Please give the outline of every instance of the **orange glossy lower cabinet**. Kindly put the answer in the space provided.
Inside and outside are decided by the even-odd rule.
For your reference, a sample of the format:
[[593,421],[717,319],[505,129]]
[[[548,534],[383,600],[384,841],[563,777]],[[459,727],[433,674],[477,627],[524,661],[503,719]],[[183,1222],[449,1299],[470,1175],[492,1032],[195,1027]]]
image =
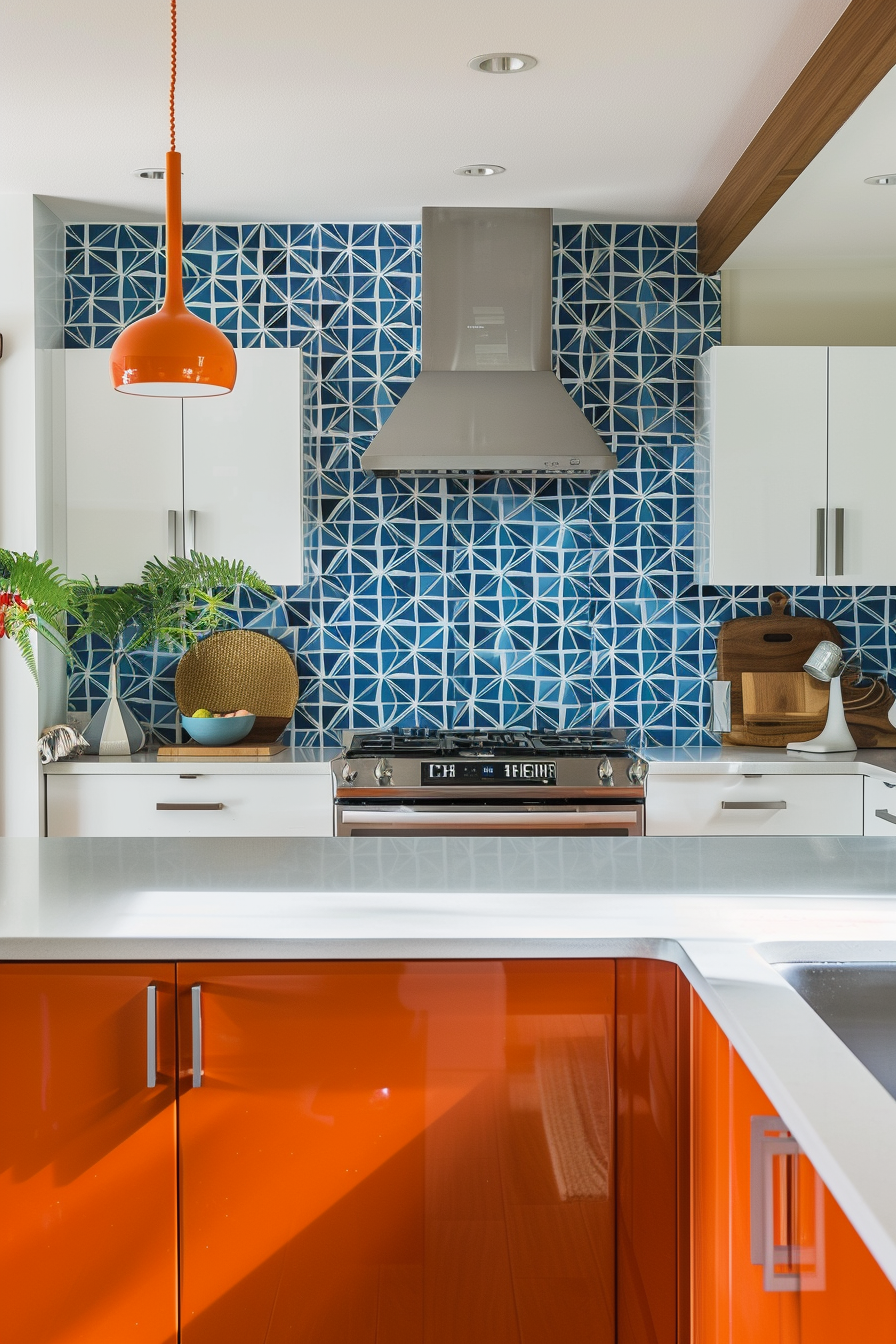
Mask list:
[[861,1344],[896,1344],[896,1292],[790,1135],[772,1105],[703,1004],[694,995],[692,1020],[693,1138],[693,1344]]
[[[175,1052],[173,965],[88,965],[6,964],[0,967],[0,1340],[14,1344],[174,1344],[177,1327]],[[156,986],[157,1084],[147,1087],[148,987]]]
[[612,1344],[615,1339],[614,1156],[614,962],[556,961],[179,965],[182,1344],[534,1344]]

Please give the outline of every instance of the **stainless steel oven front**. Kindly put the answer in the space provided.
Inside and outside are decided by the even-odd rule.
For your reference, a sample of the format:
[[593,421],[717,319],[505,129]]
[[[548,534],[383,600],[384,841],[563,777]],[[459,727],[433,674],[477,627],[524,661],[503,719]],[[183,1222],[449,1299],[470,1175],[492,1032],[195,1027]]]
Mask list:
[[642,797],[614,800],[551,799],[547,801],[536,799],[452,798],[446,799],[390,798],[336,798],[336,836],[503,836],[524,834],[528,836],[576,835],[581,836],[640,836],[644,834],[644,806]]

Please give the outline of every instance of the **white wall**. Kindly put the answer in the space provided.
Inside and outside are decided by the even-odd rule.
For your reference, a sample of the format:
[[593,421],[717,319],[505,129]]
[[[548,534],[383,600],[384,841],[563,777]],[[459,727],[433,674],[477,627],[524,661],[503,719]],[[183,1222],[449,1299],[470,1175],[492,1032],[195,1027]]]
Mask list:
[[876,264],[753,268],[727,268],[722,271],[722,339],[724,345],[896,345],[896,265],[882,261]]
[[[64,482],[60,497],[57,465],[65,452],[55,437],[63,388],[58,377],[61,366],[64,243],[62,223],[41,203],[26,195],[0,196],[0,327],[5,341],[0,367],[0,544],[11,549],[35,551],[64,565],[64,532],[59,532],[60,511],[64,509]],[[41,727],[65,717],[65,670],[61,658],[43,645],[39,650],[40,694],[15,647],[6,640],[0,641],[0,835],[33,836],[43,832],[41,777],[35,742]]]

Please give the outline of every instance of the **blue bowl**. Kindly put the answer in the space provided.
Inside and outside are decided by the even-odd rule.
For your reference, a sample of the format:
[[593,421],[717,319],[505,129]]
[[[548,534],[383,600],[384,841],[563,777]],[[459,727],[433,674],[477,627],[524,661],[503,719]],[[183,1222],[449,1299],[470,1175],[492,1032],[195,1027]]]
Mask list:
[[211,718],[182,716],[182,724],[193,740],[200,745],[214,747],[222,747],[232,745],[240,741],[249,734],[256,721],[254,714],[235,718]]

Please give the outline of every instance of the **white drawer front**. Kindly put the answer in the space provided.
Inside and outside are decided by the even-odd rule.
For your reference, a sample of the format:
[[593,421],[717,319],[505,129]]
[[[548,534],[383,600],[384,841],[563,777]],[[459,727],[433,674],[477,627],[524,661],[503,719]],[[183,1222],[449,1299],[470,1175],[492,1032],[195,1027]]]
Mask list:
[[47,775],[47,824],[50,837],[78,836],[97,837],[331,836],[333,832],[332,784],[329,775],[198,775],[194,778],[157,774],[138,778],[109,775]]
[[645,814],[647,835],[787,835],[862,834],[862,779],[858,776],[832,775],[682,775],[648,776]]
[[896,839],[896,783],[889,784],[880,779],[866,778],[864,780],[864,809],[865,813],[864,834],[869,835],[881,835]]

